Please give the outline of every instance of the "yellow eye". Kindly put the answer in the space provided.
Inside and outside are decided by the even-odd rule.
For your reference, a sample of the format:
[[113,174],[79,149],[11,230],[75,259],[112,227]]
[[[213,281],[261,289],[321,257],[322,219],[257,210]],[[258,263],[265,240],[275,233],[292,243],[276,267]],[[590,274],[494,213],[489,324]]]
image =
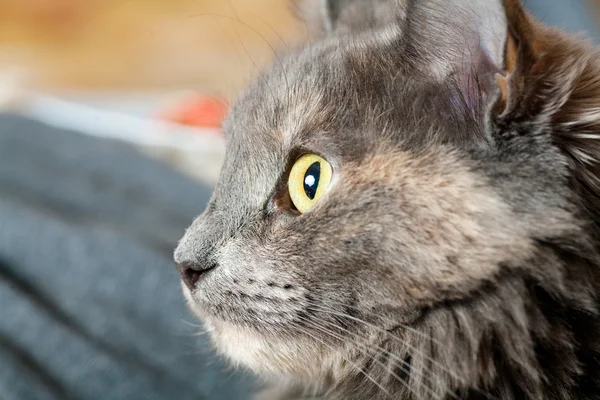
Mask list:
[[332,176],[332,169],[329,163],[322,158],[314,154],[305,154],[298,159],[293,166],[289,176],[288,184],[289,194],[294,205],[300,213],[304,213],[311,209],[325,192],[330,184]]

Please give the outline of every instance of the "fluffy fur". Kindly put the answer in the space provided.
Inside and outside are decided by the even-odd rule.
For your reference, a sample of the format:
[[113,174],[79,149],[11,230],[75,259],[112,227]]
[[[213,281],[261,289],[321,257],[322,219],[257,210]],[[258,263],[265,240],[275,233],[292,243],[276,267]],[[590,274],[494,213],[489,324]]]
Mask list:
[[[288,385],[265,394],[266,398],[385,399],[600,399],[600,321],[598,316],[600,199],[600,58],[587,44],[534,22],[517,1],[467,0],[329,0],[312,7],[315,42],[284,60],[258,79],[237,102],[224,128],[229,147],[219,183],[207,210],[192,224],[174,254],[181,270],[210,268],[192,290],[183,287],[190,304],[210,328],[216,347],[232,361]],[[313,209],[301,216],[291,208],[285,180],[294,161],[307,151],[320,154],[333,165],[334,175],[330,188]]]

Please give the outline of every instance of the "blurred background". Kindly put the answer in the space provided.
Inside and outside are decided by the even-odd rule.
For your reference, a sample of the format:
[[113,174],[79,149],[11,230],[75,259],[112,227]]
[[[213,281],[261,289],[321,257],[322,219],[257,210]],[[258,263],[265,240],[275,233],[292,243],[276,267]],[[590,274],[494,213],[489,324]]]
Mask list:
[[[278,54],[307,40],[306,25],[293,16],[294,5],[288,0],[0,0],[0,399],[91,398],[130,399],[246,399],[255,384],[251,376],[230,369],[212,353],[200,326],[185,308],[171,254],[184,230],[204,208],[223,159],[224,144],[218,127],[231,99]],[[599,42],[600,0],[527,0],[528,7],[543,21]]]
[[[218,127],[220,109],[212,100],[224,102],[235,94],[272,59],[275,53],[297,45],[306,37],[306,27],[293,16],[293,2],[284,0],[0,0],[0,103],[61,126],[153,144],[157,141],[163,146],[150,148],[197,178],[213,183],[218,170],[211,166],[218,165],[221,146],[217,139],[201,138],[194,144],[189,143],[190,138],[177,134],[185,131],[172,126],[144,127],[148,132],[139,138],[139,119],[160,118],[210,128]],[[202,161],[181,150],[200,147]],[[152,135],[168,128],[176,135]]]
[[[245,84],[271,61],[276,54],[304,42],[307,37],[307,25],[297,19],[299,0],[0,0],[0,107],[26,114],[54,125],[149,145],[145,149],[149,154],[169,162],[181,171],[210,184],[216,180],[223,147],[220,138],[203,135],[188,136],[181,126],[146,124],[150,120],[159,120],[210,129],[218,128],[221,117],[227,106],[227,100],[235,96]],[[525,0],[538,17],[550,24],[597,39],[600,16],[600,0]],[[175,135],[162,135],[166,129]]]

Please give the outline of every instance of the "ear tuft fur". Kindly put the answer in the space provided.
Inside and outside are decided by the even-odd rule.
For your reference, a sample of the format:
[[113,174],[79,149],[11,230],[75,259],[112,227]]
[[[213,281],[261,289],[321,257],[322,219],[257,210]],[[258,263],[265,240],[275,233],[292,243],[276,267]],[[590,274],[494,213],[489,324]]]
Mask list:
[[[571,184],[600,231],[600,55],[579,40],[570,38],[555,30],[541,26],[530,17],[517,0],[504,0],[511,37],[517,47],[514,61],[507,54],[507,104],[496,120],[504,125],[515,125],[524,124],[549,133],[554,144],[568,157],[571,173]],[[507,45],[507,53],[511,52]]]
[[572,186],[579,195],[600,231],[600,57],[596,54],[590,55],[591,50],[567,41],[564,46],[569,46],[571,50],[563,49],[563,65],[557,71],[554,83],[556,88],[555,93],[556,98],[550,102],[545,111],[549,114],[548,118],[553,126],[553,138],[558,147],[568,156],[571,165],[572,177]]

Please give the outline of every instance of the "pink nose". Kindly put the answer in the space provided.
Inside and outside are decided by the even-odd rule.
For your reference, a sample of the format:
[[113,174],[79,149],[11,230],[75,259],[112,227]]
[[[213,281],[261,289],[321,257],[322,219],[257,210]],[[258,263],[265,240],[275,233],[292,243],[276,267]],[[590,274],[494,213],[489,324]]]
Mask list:
[[204,265],[199,264],[195,263],[187,263],[183,264],[177,264],[177,268],[180,274],[182,280],[187,287],[192,291],[196,287],[196,283],[206,275],[208,271],[209,271],[217,267],[215,263],[211,263]]

